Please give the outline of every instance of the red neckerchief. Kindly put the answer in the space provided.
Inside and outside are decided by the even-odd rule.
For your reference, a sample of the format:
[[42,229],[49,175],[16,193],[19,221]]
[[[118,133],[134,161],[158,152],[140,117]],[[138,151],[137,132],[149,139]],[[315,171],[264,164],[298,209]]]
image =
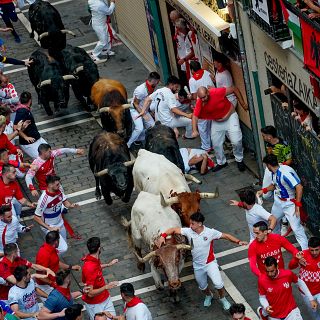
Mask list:
[[124,308],[124,312],[126,312],[127,308],[133,307],[139,304],[139,303],[143,303],[143,302],[139,297],[135,296],[134,296],[131,301],[130,301],[126,303]]
[[201,69],[193,73],[192,77],[196,80],[197,80],[201,79],[204,73],[204,69]]
[[220,67],[222,68],[218,70],[217,68],[217,72],[220,73],[221,73],[225,71],[226,69],[224,67]]
[[19,109],[28,109],[26,110],[30,111],[30,107],[26,105],[19,103],[19,104],[16,109],[16,111]]
[[55,289],[59,292],[69,301],[71,300],[71,295],[70,288],[65,288],[60,286],[56,286],[57,287]]
[[147,80],[146,80],[145,84],[148,92],[148,95],[152,94],[155,88],[150,85]]
[[305,120],[308,116],[310,114],[306,113],[308,114],[304,114],[300,115],[301,122],[305,121]]

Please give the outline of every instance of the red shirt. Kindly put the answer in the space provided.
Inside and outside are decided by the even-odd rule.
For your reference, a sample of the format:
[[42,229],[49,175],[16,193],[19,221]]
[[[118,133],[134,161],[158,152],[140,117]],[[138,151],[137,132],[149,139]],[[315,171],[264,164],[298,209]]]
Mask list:
[[[106,285],[103,275],[100,258],[98,259],[90,255],[88,255],[83,258],[84,264],[82,270],[82,282],[87,285],[92,285],[94,290],[102,287]],[[104,302],[110,295],[107,289],[103,291],[103,292],[91,298],[85,294],[82,295],[82,299],[85,303],[92,304],[98,304]]]
[[289,268],[292,269],[296,268],[300,266],[299,274],[299,278],[303,280],[305,282],[309,289],[312,295],[315,295],[320,293],[320,254],[317,258],[313,258],[310,253],[309,249],[305,249],[307,250],[303,250],[303,256],[307,263],[307,265],[303,266],[299,264],[299,260],[295,257],[291,260],[289,264]]
[[12,0],[0,0],[0,4],[6,4],[11,3],[14,1]]
[[21,200],[24,197],[21,190],[19,185],[17,181],[9,182],[9,184],[6,184],[4,183],[2,178],[0,178],[0,205],[9,204],[11,204],[12,199],[14,196],[17,200]]
[[[3,133],[0,136],[0,149],[7,149],[9,152],[9,154],[16,154],[17,152],[17,147],[11,143],[8,139],[7,135]],[[0,4],[1,4],[1,0],[0,0]],[[11,0],[10,2],[12,2]]]
[[[16,267],[23,265],[27,266],[29,269],[32,265],[32,263],[27,260],[20,257],[17,257],[12,263],[7,257],[3,257],[0,261],[0,275],[3,279],[7,279],[9,276],[13,275],[13,273]],[[12,286],[5,285],[7,286],[1,285],[0,286],[0,300],[8,300],[8,293],[11,287]]]
[[40,190],[46,190],[47,186],[46,181],[46,177],[49,175],[56,175],[54,165],[54,160],[55,160],[54,156],[51,156],[50,158],[43,163],[37,171],[35,176],[38,182],[38,183]]
[[284,269],[284,262],[282,254],[281,249],[284,248],[288,251],[295,256],[299,251],[285,238],[277,234],[268,234],[266,242],[258,242],[256,239],[250,244],[248,252],[248,259],[249,257],[251,271],[260,277],[260,273],[265,273],[265,269],[264,262],[267,257],[271,256],[275,258],[278,263],[279,269]]
[[[36,259],[36,263],[45,267],[49,268],[55,273],[59,271],[59,258],[57,249],[50,245],[46,243],[44,243],[40,248],[37,254]],[[40,280],[41,279],[36,279],[37,283],[41,285],[42,284],[47,284]],[[49,279],[52,281],[55,281],[55,277],[49,275]],[[37,273],[41,273],[43,272],[39,272]]]
[[196,117],[200,119],[213,120],[218,120],[223,118],[230,110],[233,107],[230,101],[226,97],[226,88],[212,88],[208,90],[209,94],[209,99],[207,103],[203,105],[202,100],[198,98],[196,102],[195,108],[193,113]]
[[258,284],[259,295],[265,296],[273,310],[272,317],[275,318],[286,318],[291,311],[297,307],[297,306],[292,293],[292,288],[291,283],[298,283],[298,277],[292,271],[283,269],[279,269],[279,273],[277,277],[273,279],[264,274],[259,277]]

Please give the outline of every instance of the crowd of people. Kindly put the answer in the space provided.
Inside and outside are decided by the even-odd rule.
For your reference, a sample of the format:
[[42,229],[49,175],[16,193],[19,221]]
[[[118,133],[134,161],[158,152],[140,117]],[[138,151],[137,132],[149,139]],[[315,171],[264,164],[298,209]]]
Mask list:
[[[119,288],[125,307],[121,314],[117,316],[109,291],[120,284],[116,281],[107,283],[103,276],[104,269],[119,263],[117,259],[104,263],[100,260],[102,248],[100,237],[94,236],[86,241],[88,253],[83,259],[83,266],[65,264],[62,258],[68,249],[67,233],[76,237],[65,216],[66,212],[79,206],[67,200],[60,178],[56,173],[55,158],[67,154],[84,156],[84,149],[66,148],[52,149],[49,143],[41,136],[32,113],[32,97],[30,92],[24,91],[19,95],[7,76],[0,74],[0,235],[0,319],[50,320],[55,319],[80,320],[85,309],[91,320],[123,319],[132,320],[151,320],[152,316],[146,304],[137,296],[132,283],[122,283]],[[256,192],[250,189],[239,193],[239,200],[230,200],[230,205],[244,209],[250,240],[248,254],[251,271],[257,277],[260,306],[257,311],[261,320],[298,320],[302,318],[292,292],[292,284],[296,282],[313,319],[320,319],[318,304],[320,300],[320,238],[314,236],[308,239],[301,223],[303,189],[300,178],[293,168],[294,162],[289,145],[278,136],[276,128],[268,126],[260,130],[266,145],[266,155],[263,161],[266,166],[262,189]],[[237,167],[240,172],[244,171],[242,134],[236,109],[238,105],[247,111],[248,107],[238,88],[234,86],[232,76],[228,68],[228,60],[223,54],[214,54],[215,74],[203,68],[197,57],[198,52],[196,34],[175,9],[170,14],[170,19],[174,26],[177,49],[177,62],[183,72],[181,79],[174,76],[168,77],[164,87],[157,89],[161,76],[156,72],[151,72],[145,81],[134,90],[130,110],[134,127],[132,134],[127,144],[130,149],[134,145],[143,146],[146,130],[154,125],[156,121],[172,129],[177,138],[181,135],[183,139],[194,139],[200,136],[198,148],[180,148],[186,171],[196,169],[203,175],[209,171],[216,172],[229,166],[223,149],[226,137],[230,140]],[[228,311],[232,320],[250,320],[246,315],[245,305],[239,303],[232,304],[226,299],[224,284],[213,249],[213,240],[223,239],[241,246],[249,244],[232,235],[204,225],[205,217],[201,212],[191,214],[189,227],[171,228],[160,234],[156,242],[157,247],[165,245],[167,238],[174,234],[182,234],[193,244],[192,257],[195,279],[204,296],[203,307],[210,307],[214,295],[209,286],[209,278],[217,291],[223,310]],[[100,40],[92,53],[92,59],[97,62],[115,54],[111,49],[112,30],[106,27],[106,21],[115,9],[115,0],[108,4],[103,1],[89,0],[88,4],[92,17],[92,26]],[[30,232],[34,225],[24,226],[19,219],[24,205],[34,210],[34,221],[44,233],[45,241],[38,250],[34,263],[23,258],[17,242],[20,233]],[[12,0],[0,1],[1,15],[8,29],[2,31],[11,31],[16,42],[21,40],[11,23],[17,20]],[[293,116],[307,127],[313,126],[305,110],[296,104]],[[81,272],[83,288],[71,293],[71,271]],[[293,256],[288,269],[300,268],[298,276],[286,269],[282,253],[283,248]],[[31,202],[22,191],[17,179],[23,179],[35,202]],[[285,238],[292,230],[302,251],[300,251]],[[33,61],[22,61],[1,57],[3,62],[29,65]],[[263,200],[274,201],[270,213],[263,206]],[[24,161],[25,155],[31,159],[31,163]],[[81,297],[83,305],[74,302]],[[25,2],[21,0],[18,6],[24,6]],[[39,306],[39,299],[43,300],[43,306]],[[212,159],[214,151],[216,164]],[[35,1],[28,0],[29,5]]]

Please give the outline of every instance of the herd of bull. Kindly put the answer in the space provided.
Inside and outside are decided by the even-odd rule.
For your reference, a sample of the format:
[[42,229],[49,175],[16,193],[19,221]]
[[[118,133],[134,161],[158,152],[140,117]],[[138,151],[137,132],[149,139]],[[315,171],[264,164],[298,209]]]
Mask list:
[[[96,196],[98,200],[103,195],[106,204],[111,205],[113,201],[111,195],[113,193],[125,202],[129,201],[134,187],[139,194],[132,208],[130,222],[123,218],[122,222],[128,232],[131,243],[138,260],[138,267],[144,271],[145,262],[149,261],[156,287],[160,289],[164,286],[159,273],[162,270],[167,278],[170,289],[176,291],[180,286],[179,274],[183,266],[185,254],[191,247],[183,236],[174,236],[167,240],[165,246],[157,248],[154,242],[164,230],[174,227],[188,226],[190,214],[200,211],[200,199],[218,197],[218,190],[214,193],[191,192],[186,179],[201,183],[192,176],[184,173],[184,166],[175,134],[172,129],[158,123],[146,132],[145,149],[140,150],[136,159],[132,160],[126,143],[131,135],[133,126],[126,88],[116,80],[100,79],[97,67],[85,50],[66,44],[66,34],[74,34],[70,31],[65,29],[59,13],[50,3],[41,0],[37,0],[30,6],[29,16],[32,32],[37,32],[41,47],[30,56],[33,62],[28,70],[30,79],[37,91],[39,102],[44,108],[48,115],[53,115],[49,102],[53,101],[55,110],[67,107],[70,84],[75,95],[85,109],[89,110],[92,104],[100,113],[103,132],[94,137],[89,150],[89,164],[96,180]],[[141,250],[144,244],[151,251],[143,258]]]

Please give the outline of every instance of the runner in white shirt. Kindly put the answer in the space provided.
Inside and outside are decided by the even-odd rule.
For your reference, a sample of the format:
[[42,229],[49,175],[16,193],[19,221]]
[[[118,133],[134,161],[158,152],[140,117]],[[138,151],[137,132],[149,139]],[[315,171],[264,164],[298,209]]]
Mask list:
[[133,101],[132,105],[130,109],[131,114],[134,124],[134,129],[130,138],[126,145],[130,148],[132,144],[136,141],[145,141],[145,130],[153,126],[154,125],[154,121],[152,117],[148,111],[144,117],[137,118],[143,106],[146,97],[153,93],[160,80],[160,75],[156,72],[151,72],[149,75],[147,80],[136,88],[133,93]]
[[[196,101],[197,97],[197,91],[200,87],[204,87],[208,88],[215,87],[212,79],[212,75],[206,70],[202,69],[200,63],[197,61],[190,61],[190,68],[192,76],[189,80],[189,86],[192,100]],[[201,148],[208,152],[212,149],[211,138],[211,125],[212,121],[210,120],[198,119],[198,130],[200,135],[201,143]]]
[[39,306],[37,300],[37,293],[42,297],[46,298],[49,296],[39,288],[36,288],[34,280],[31,279],[31,274],[29,269],[24,265],[16,267],[13,274],[17,282],[14,286],[10,288],[8,295],[8,300],[11,308],[15,313],[15,315],[21,319],[30,320],[36,320],[39,310]]
[[69,202],[66,197],[62,190],[60,183],[60,177],[56,176],[48,175],[46,178],[47,190],[43,191],[43,192],[38,201],[37,207],[35,211],[34,220],[38,223],[45,234],[51,231],[59,231],[60,235],[59,245],[58,250],[60,255],[66,252],[68,248],[66,230],[64,226],[64,222],[62,216],[62,205],[67,208],[74,208],[79,206],[73,203]]
[[301,181],[294,169],[286,165],[279,165],[277,156],[270,154],[264,157],[263,161],[266,165],[268,169],[272,174],[272,184],[265,188],[257,192],[257,196],[261,196],[270,191],[274,191],[274,203],[272,207],[271,212],[277,219],[278,222],[276,228],[278,234],[280,231],[280,222],[282,217],[286,217],[295,235],[296,239],[303,250],[308,249],[308,241],[303,227],[300,222],[300,207],[302,207],[301,201],[303,193],[303,188],[301,184]]
[[[120,292],[122,299],[125,303],[123,316],[113,316],[109,313],[106,313],[106,316],[111,319],[116,319],[123,320],[121,319],[132,320],[152,320],[152,316],[148,308],[139,297],[135,296],[135,291],[133,285],[130,283],[123,283],[120,287]],[[100,320],[100,317],[96,315],[94,320]]]
[[246,218],[250,234],[250,243],[255,239],[255,235],[253,231],[253,225],[258,222],[263,221],[270,225],[268,231],[272,232],[277,224],[277,220],[272,214],[267,211],[260,205],[256,203],[256,196],[253,190],[248,189],[240,193],[239,195],[241,202],[234,200],[230,200],[230,205],[239,207],[245,209]]
[[192,113],[189,114],[184,112],[177,107],[175,93],[179,90],[180,82],[178,78],[174,76],[170,76],[168,79],[165,87],[157,90],[150,95],[146,98],[142,109],[138,117],[144,116],[149,108],[153,100],[155,103],[155,115],[156,121],[160,121],[164,125],[173,128],[185,127],[186,133],[182,136],[187,139],[192,139]]
[[248,243],[240,240],[229,234],[218,231],[204,226],[203,223],[205,219],[203,215],[200,212],[190,215],[190,228],[171,228],[162,233],[157,242],[159,248],[165,241],[165,240],[168,235],[177,234],[181,234],[187,237],[189,242],[193,244],[192,255],[195,278],[200,288],[205,294],[204,307],[210,307],[212,299],[212,293],[208,285],[208,277],[210,278],[219,294],[219,298],[224,310],[228,310],[231,305],[225,297],[225,293],[224,284],[220,273],[218,264],[215,258],[213,248],[214,240],[224,239],[239,245],[245,245]]
[[16,216],[13,215],[11,210],[11,206],[9,205],[2,205],[0,208],[0,238],[1,236],[0,243],[0,255],[1,257],[4,253],[3,249],[5,244],[12,243],[17,243],[18,233],[22,233],[30,231],[33,225],[27,227],[20,224],[19,221]]

